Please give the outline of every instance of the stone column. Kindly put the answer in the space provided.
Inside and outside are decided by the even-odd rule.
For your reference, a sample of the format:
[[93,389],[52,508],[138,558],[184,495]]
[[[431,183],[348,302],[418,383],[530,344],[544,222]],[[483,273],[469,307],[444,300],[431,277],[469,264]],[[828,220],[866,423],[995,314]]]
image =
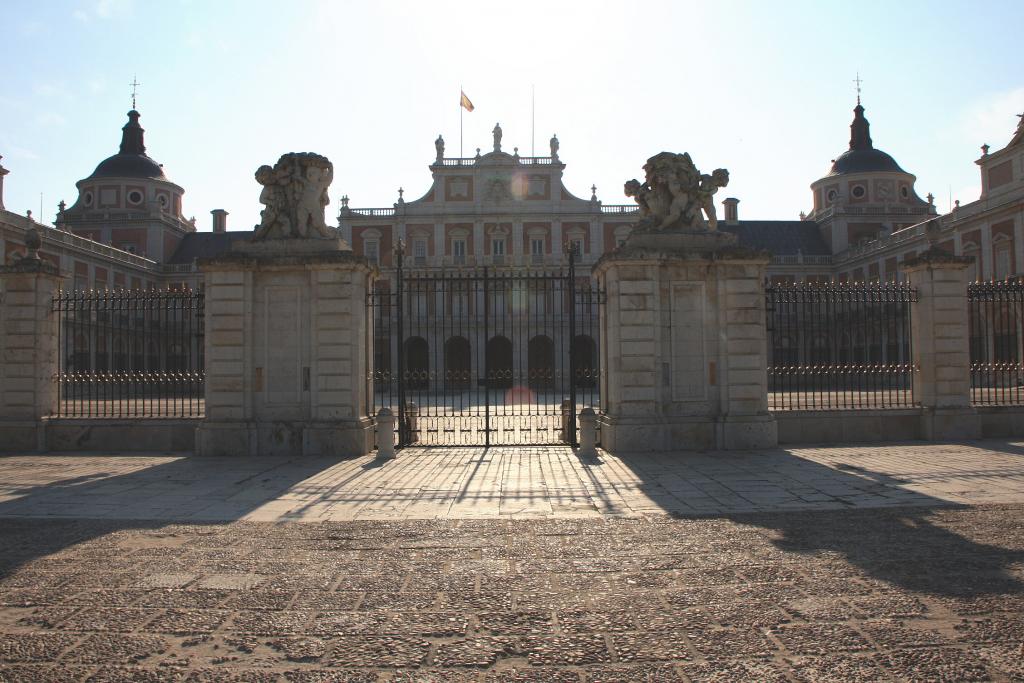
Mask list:
[[917,369],[913,378],[914,395],[922,407],[922,437],[930,440],[979,438],[981,434],[980,418],[970,403],[970,364],[967,286],[967,267],[972,259],[955,256],[934,247],[903,263],[902,268],[910,285],[916,288],[918,301],[911,306],[911,336],[912,360]]
[[602,413],[601,419],[603,446],[609,450],[756,449],[777,445],[776,423],[767,409],[765,316],[762,284],[768,260],[767,255],[739,248],[731,233],[697,232],[633,235],[622,248],[602,257],[593,269],[608,298],[601,319]]
[[55,378],[59,371],[58,343],[59,317],[52,309],[52,302],[60,287],[61,278],[58,268],[38,258],[30,245],[30,256],[8,266],[0,266],[0,451],[41,451],[46,449],[44,419],[56,413],[58,399]]
[[372,421],[367,415],[367,389],[369,334],[365,300],[373,272],[364,259],[334,240],[287,239],[243,243],[225,255],[199,263],[206,282],[206,418],[198,431],[197,452],[210,455],[362,455],[372,450]]

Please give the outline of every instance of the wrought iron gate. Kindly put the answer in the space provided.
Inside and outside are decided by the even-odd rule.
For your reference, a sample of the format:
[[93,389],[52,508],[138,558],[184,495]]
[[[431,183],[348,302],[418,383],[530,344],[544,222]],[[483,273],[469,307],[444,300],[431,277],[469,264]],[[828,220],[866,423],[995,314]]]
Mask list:
[[597,407],[599,387],[598,323],[602,294],[588,277],[577,281],[574,258],[570,253],[567,268],[462,267],[450,269],[405,269],[400,248],[390,277],[377,282],[367,299],[368,314],[374,328],[367,381],[373,415],[387,407],[397,416],[398,446],[449,446],[578,444],[576,415],[585,406]]

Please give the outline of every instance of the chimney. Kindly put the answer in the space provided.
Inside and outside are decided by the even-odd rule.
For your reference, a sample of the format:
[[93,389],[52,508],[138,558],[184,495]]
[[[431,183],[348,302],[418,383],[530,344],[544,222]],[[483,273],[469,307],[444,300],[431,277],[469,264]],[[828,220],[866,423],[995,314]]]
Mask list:
[[212,228],[214,233],[225,233],[227,226],[226,224],[228,212],[223,209],[215,209],[211,211],[212,217]]
[[727,224],[738,224],[738,208],[739,198],[726,198],[723,202],[724,208],[724,219]]

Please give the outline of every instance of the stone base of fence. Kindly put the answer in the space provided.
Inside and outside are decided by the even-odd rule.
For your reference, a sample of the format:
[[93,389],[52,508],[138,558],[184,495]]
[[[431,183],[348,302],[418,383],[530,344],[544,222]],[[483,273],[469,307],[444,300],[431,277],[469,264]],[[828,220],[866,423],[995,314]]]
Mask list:
[[916,440],[921,439],[922,412],[920,408],[903,409],[828,411],[776,411],[775,416],[778,427],[778,440],[780,445],[881,442]]
[[197,436],[196,449],[199,454],[214,456],[325,456],[363,454],[372,450],[374,425],[371,419],[341,419],[328,422],[302,422],[284,421],[262,422],[204,422]]
[[982,438],[999,438],[1024,437],[1024,405],[988,406],[969,410],[935,411],[923,408],[833,411],[776,411],[774,415],[778,428],[779,445],[891,442],[916,440],[939,441],[961,441]]
[[46,452],[47,448],[45,429],[43,424],[37,421],[0,420],[0,453]]
[[982,427],[980,418],[975,409],[971,407],[952,407],[950,408],[923,408],[921,416],[921,438],[934,441],[947,440],[965,440],[976,439],[982,436]]
[[191,453],[195,450],[196,431],[201,419],[79,419],[45,418],[35,422],[17,423],[6,421],[0,423],[0,453],[53,452],[85,452],[108,453],[123,452],[174,453]]
[[1014,405],[1010,406],[992,406],[980,407],[976,408],[981,427],[981,433],[984,438],[999,438],[1024,437],[1024,405]]

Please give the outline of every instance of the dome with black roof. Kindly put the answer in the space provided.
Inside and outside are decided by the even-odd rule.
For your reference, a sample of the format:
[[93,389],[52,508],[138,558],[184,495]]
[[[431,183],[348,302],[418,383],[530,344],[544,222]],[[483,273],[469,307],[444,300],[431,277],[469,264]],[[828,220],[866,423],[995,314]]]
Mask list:
[[140,113],[134,109],[128,112],[129,121],[123,128],[121,145],[118,153],[102,161],[86,180],[100,178],[140,178],[166,180],[162,165],[145,154],[144,130],[139,123]]
[[834,160],[828,176],[833,176],[857,173],[878,172],[887,172],[906,173],[890,155],[873,147],[869,129],[869,122],[864,116],[864,109],[859,101],[854,110],[855,117],[851,125],[851,137],[849,149]]

